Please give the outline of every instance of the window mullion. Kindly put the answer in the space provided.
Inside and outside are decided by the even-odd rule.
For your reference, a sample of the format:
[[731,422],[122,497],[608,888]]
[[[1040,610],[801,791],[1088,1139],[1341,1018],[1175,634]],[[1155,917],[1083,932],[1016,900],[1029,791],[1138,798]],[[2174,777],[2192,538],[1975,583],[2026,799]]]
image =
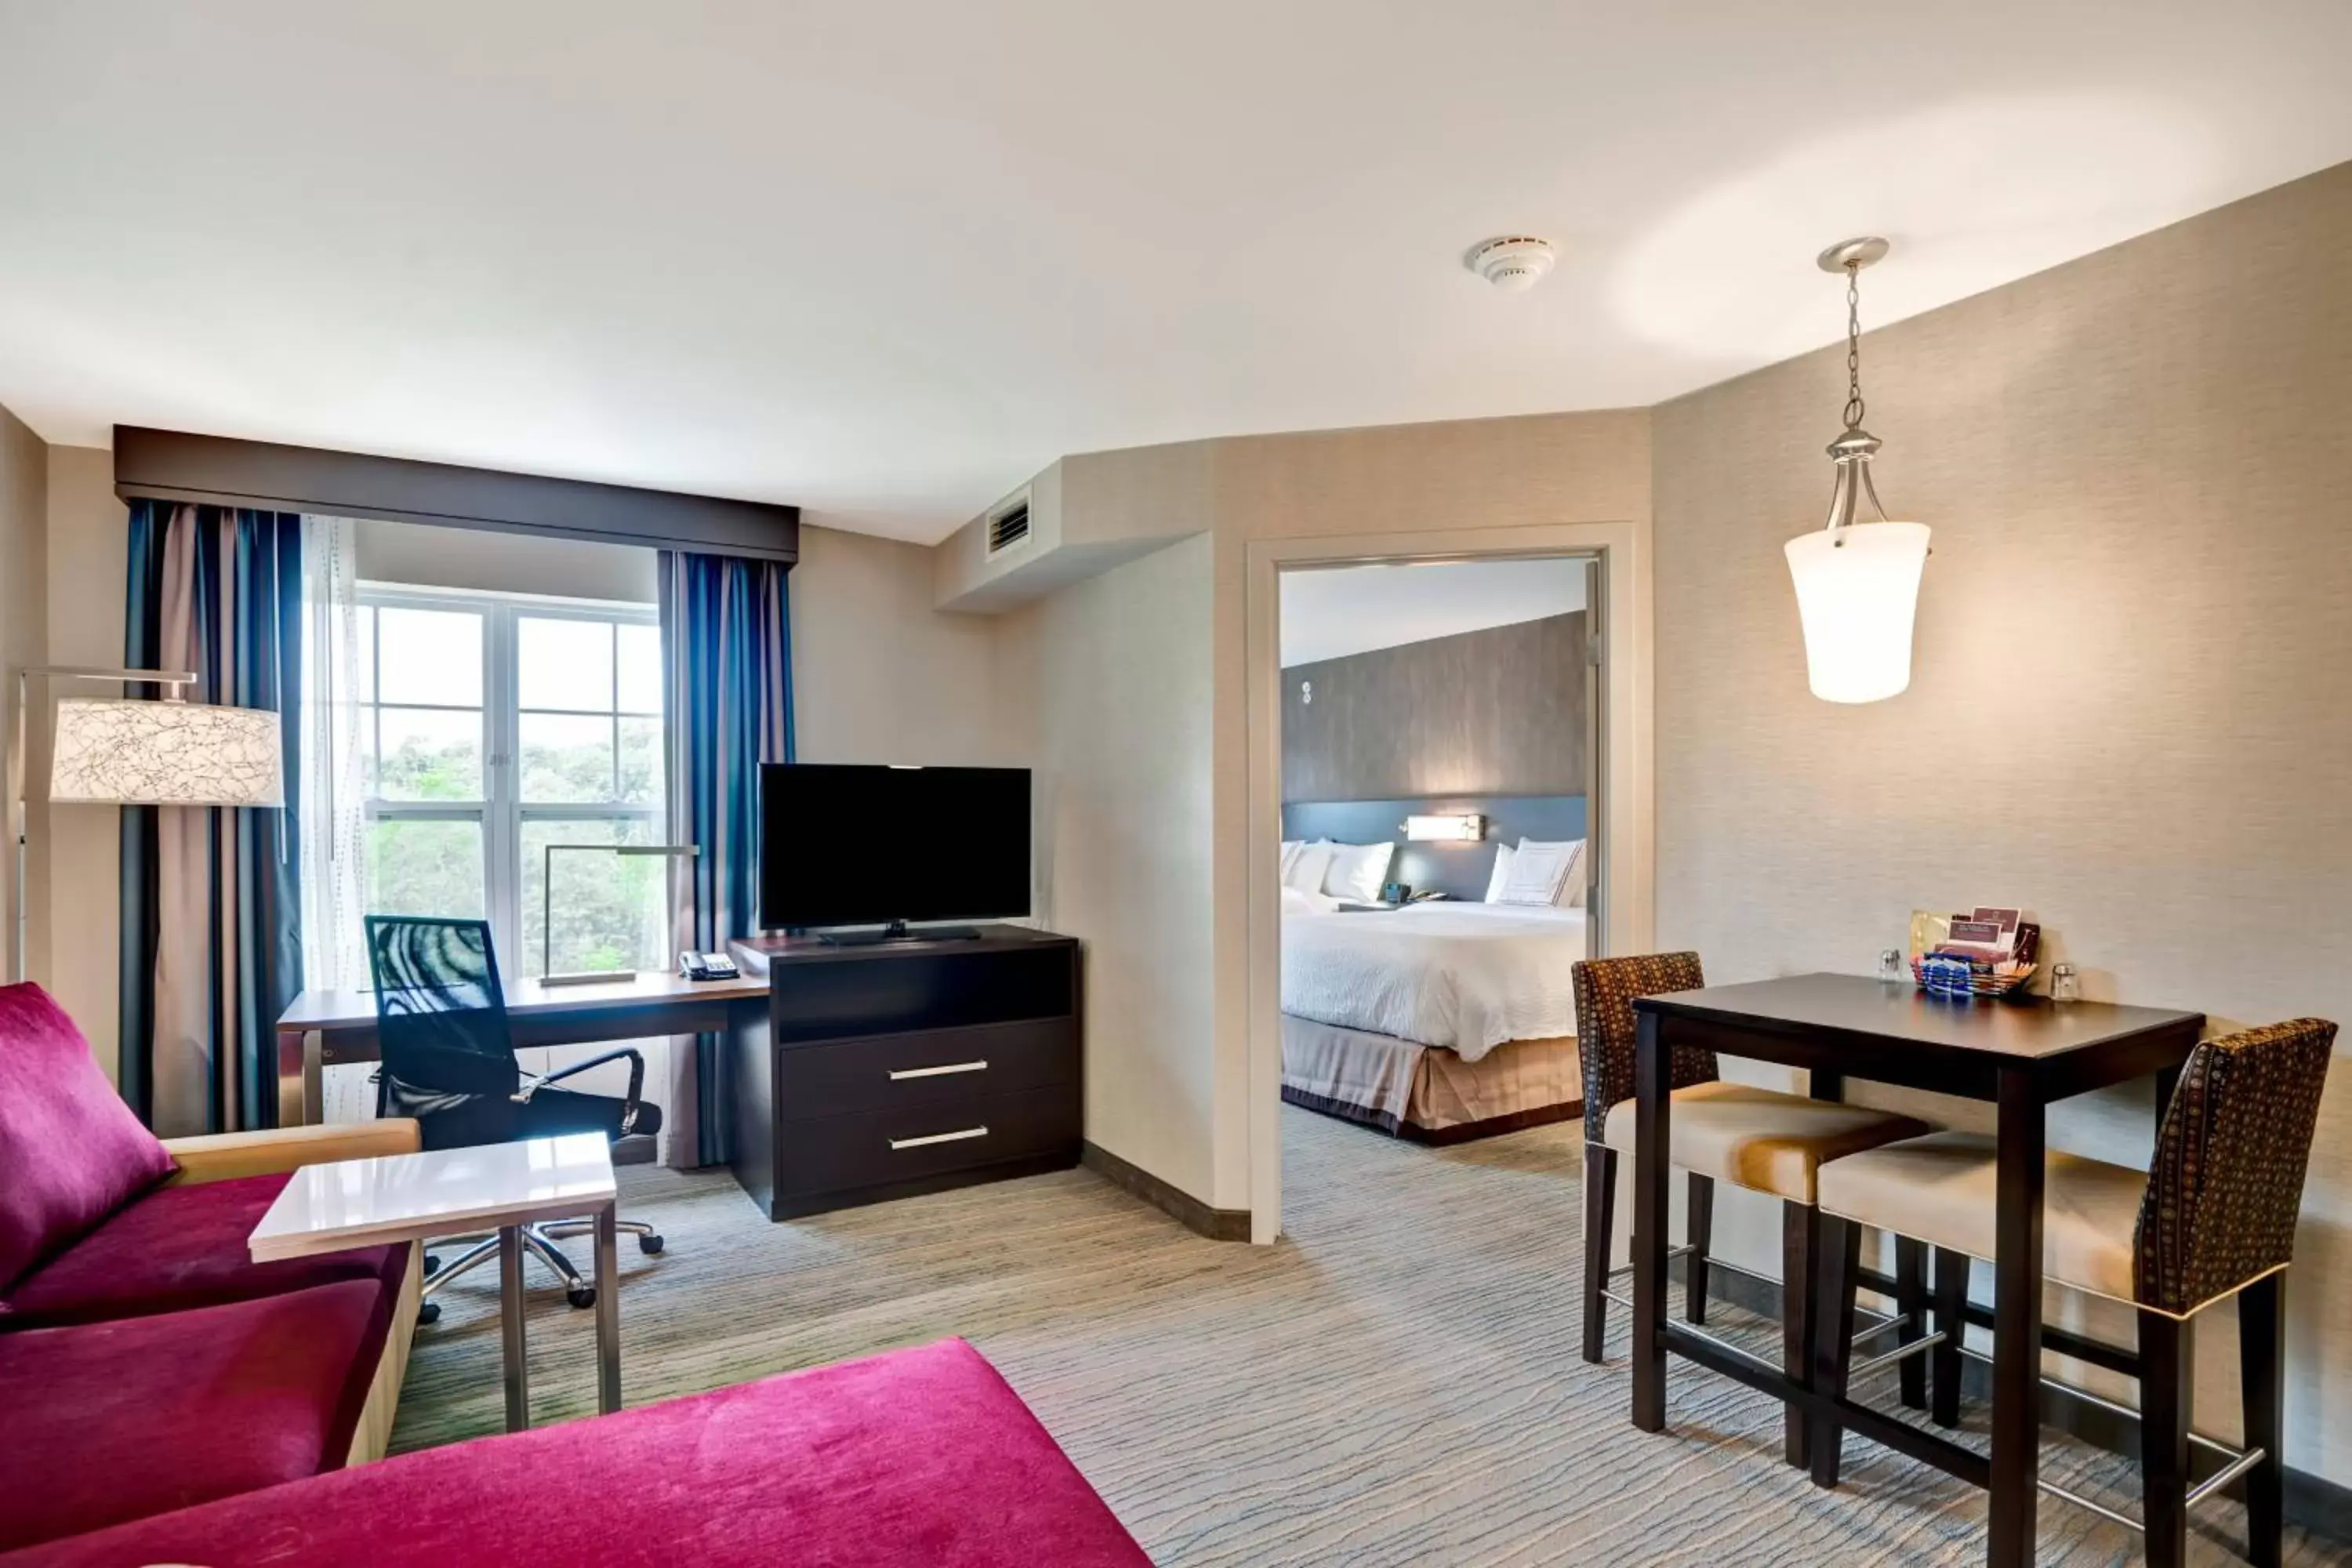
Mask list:
[[486,737],[492,758],[487,780],[488,803],[486,839],[489,903],[509,977],[518,978],[529,971],[523,943],[520,827],[517,810],[520,790],[519,726],[517,715],[517,644],[514,609],[507,605],[487,606]]

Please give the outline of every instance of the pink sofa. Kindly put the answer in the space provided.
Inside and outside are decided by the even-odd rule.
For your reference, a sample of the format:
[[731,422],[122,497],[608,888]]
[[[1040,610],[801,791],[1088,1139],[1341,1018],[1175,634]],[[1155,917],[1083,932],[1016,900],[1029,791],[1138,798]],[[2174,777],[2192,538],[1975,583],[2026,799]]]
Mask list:
[[0,1568],[115,1568],[149,1563],[308,1565],[366,1563],[374,1568],[512,1568],[520,1563],[563,1563],[569,1568],[1148,1568],[1150,1561],[997,1372],[962,1341],[947,1341],[588,1419],[431,1449],[224,1500],[0,1557]]
[[420,1268],[406,1244],[262,1266],[249,1260],[246,1238],[299,1164],[415,1148],[413,1121],[160,1142],[135,1120],[98,1068],[80,1033],[37,985],[0,986],[0,1550],[47,1541],[329,1471],[380,1455],[389,1433],[414,1321]]

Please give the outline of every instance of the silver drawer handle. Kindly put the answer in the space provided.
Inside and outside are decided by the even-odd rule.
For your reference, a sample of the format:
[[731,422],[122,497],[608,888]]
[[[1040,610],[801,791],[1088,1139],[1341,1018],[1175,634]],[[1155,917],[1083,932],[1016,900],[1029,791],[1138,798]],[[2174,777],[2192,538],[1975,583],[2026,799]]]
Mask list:
[[985,1059],[919,1068],[890,1070],[887,1075],[889,1081],[896,1081],[986,1070],[989,1064]]
[[924,1146],[987,1136],[989,1130],[985,1125],[950,1132],[903,1139],[892,1139],[888,1141],[890,1149],[895,1152]]

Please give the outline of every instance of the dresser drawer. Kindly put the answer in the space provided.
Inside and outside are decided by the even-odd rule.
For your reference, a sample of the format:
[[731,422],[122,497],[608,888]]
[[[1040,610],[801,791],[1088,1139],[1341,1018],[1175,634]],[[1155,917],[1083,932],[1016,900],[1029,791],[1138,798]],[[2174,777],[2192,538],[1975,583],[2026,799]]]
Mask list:
[[1076,1020],[1060,1018],[865,1037],[820,1045],[778,1047],[775,1089],[778,1121],[796,1121],[855,1112],[968,1102],[977,1098],[1077,1081],[1080,1076]]
[[962,1097],[950,1102],[918,1104],[780,1125],[775,1130],[778,1197],[919,1180],[946,1173],[1076,1149],[1081,1137],[1082,1110],[1079,1087],[1073,1082],[1014,1093]]

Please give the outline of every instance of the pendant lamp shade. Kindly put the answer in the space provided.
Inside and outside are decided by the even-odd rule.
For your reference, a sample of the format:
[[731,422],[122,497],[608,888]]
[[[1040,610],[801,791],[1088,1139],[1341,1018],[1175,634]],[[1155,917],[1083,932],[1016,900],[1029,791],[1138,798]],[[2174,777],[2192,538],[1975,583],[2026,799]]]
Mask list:
[[75,699],[58,702],[49,799],[58,802],[262,807],[283,805],[282,757],[279,714],[272,710],[186,702]]
[[[1884,238],[1865,237],[1832,245],[1816,258],[1823,270],[1846,276],[1848,391],[1843,432],[1825,448],[1833,464],[1833,485],[1824,528],[1789,541],[1784,548],[1797,595],[1811,691],[1820,700],[1844,704],[1868,703],[1897,696],[1909,685],[1914,624],[1922,574],[1929,551],[1930,529],[1920,523],[1889,521],[1876,493],[1871,466],[1883,443],[1863,427],[1865,408],[1860,377],[1859,272],[1885,257],[1890,247]],[[1858,521],[1864,498],[1879,518],[1874,523]]]
[[1881,521],[1811,531],[1788,541],[1784,548],[1799,603],[1811,690],[1818,699],[1839,703],[1866,703],[1895,696],[1908,688],[1917,594],[1929,548],[1930,528],[1917,522]]

